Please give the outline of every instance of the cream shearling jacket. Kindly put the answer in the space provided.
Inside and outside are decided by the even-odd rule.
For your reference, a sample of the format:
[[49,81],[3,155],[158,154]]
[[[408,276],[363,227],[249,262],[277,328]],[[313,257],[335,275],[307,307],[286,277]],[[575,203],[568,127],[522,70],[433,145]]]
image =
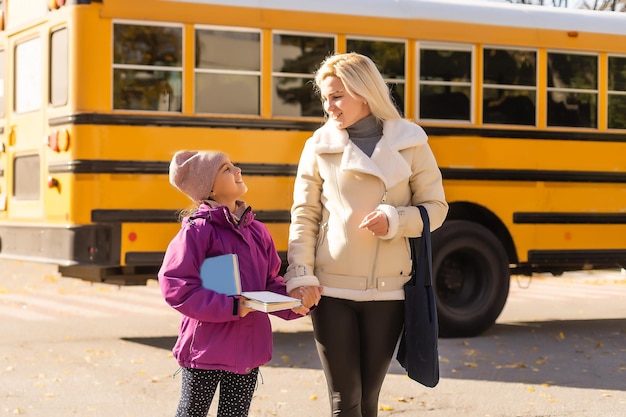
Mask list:
[[[412,267],[408,237],[421,236],[423,226],[417,205],[423,205],[428,210],[432,231],[441,226],[448,210],[442,183],[441,173],[427,141],[427,136],[423,129],[410,121],[401,119],[383,122],[383,134],[370,158],[350,141],[346,129],[337,129],[331,120],[319,129],[306,142],[300,158],[295,184],[289,236],[288,267],[285,277],[288,291],[305,285],[323,285],[322,295],[359,301],[382,300],[400,300],[404,298],[403,284],[409,280]],[[387,236],[375,237],[368,230],[357,227],[367,215],[378,208],[388,216],[389,226]]]

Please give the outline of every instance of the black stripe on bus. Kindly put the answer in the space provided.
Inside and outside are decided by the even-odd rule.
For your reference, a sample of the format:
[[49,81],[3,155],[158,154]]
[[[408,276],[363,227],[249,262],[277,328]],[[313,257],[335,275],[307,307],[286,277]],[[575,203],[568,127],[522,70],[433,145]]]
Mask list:
[[602,266],[607,268],[622,267],[626,267],[626,250],[618,249],[605,249],[603,250],[532,250],[528,251],[528,261],[530,264],[545,265],[552,264],[560,266],[562,268],[569,265],[573,266],[582,267],[586,265]]
[[492,129],[484,128],[460,127],[444,127],[422,126],[427,134],[432,137],[441,136],[474,136],[490,138],[527,139],[581,141],[616,142],[626,142],[626,134],[621,132],[613,132],[609,133],[592,131],[574,131],[527,129],[508,129],[496,128]]
[[[547,182],[613,183],[626,183],[626,173],[614,172],[582,171],[525,170],[489,169],[454,168],[441,168],[442,175],[445,180],[513,181],[534,182],[540,181]],[[75,174],[87,173],[94,174],[168,174],[169,162],[155,161],[94,160],[72,160],[61,162],[52,162],[48,168],[50,174],[70,173]],[[242,170],[244,175],[265,176],[295,176],[297,171],[297,164],[274,164],[236,163]]]
[[514,181],[535,182],[539,181],[548,182],[568,182],[591,183],[626,183],[626,173],[617,172],[579,171],[528,170],[486,169],[456,168],[441,168],[442,175],[445,180],[469,180],[492,181]]
[[[582,269],[587,265],[592,265],[596,267],[614,268],[626,266],[626,250],[533,250],[528,252],[528,261],[530,264],[543,265],[555,265],[554,269],[557,270],[564,267]],[[162,262],[164,256],[164,252],[128,252],[125,257],[126,265],[155,265],[154,273],[158,272],[158,267]],[[286,251],[279,251],[282,262],[286,264]],[[147,268],[144,273],[151,272]]]
[[[112,125],[145,126],[195,127],[218,128],[231,128],[289,130],[311,132],[320,127],[323,122],[308,120],[281,120],[254,118],[237,118],[198,116],[166,115],[101,114],[96,113],[81,113],[49,119],[49,125],[54,127],[67,124],[82,125]],[[586,131],[540,130],[535,128],[521,129],[513,129],[458,126],[423,126],[426,132],[432,137],[441,136],[474,136],[490,138],[565,140],[612,142],[626,142],[626,134],[618,131],[608,133],[591,130]]]
[[[49,174],[59,174],[63,173],[80,174],[88,173],[91,174],[168,174],[169,166],[169,162],[157,161],[138,161],[116,160],[69,160],[71,161],[53,162],[49,164],[48,168]],[[297,169],[297,165],[289,164],[234,163],[243,170],[244,175],[267,176],[295,176]]]
[[566,213],[544,212],[519,212],[513,214],[513,222],[517,224],[626,224],[626,213]]
[[149,115],[109,114],[87,113],[70,115],[49,119],[49,126],[56,126],[68,124],[79,125],[113,125],[136,126],[154,126],[187,127],[228,128],[261,129],[307,131],[313,131],[321,126],[322,122],[318,121],[299,121],[253,118],[237,118],[189,116]]
[[[134,209],[123,210],[107,209],[94,209],[91,213],[91,221],[95,223],[171,223],[178,222],[178,211],[172,210],[156,210]],[[291,219],[289,210],[254,210],[255,218],[264,223],[289,223]]]
[[[151,273],[156,274],[164,258],[165,252],[127,252],[125,255],[125,264],[131,266],[143,266],[139,269],[135,269],[135,273],[140,273],[147,274]],[[287,259],[287,255],[286,251],[278,251],[279,256],[283,265],[280,275],[284,275],[284,268],[286,268]],[[153,269],[150,269],[149,265],[153,265]],[[68,274],[68,276],[73,276],[75,275]]]

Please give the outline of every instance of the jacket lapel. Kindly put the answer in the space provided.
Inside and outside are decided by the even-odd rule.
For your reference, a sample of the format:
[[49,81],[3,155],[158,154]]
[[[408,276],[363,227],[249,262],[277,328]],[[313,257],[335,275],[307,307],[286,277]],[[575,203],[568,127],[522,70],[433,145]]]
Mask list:
[[388,189],[411,176],[411,168],[400,152],[404,149],[426,143],[427,137],[424,131],[418,125],[402,120],[384,122],[383,135],[377,144],[371,158],[366,155],[350,140],[345,130],[339,130],[328,124],[320,129],[316,150],[317,154],[330,153],[343,153],[340,167],[341,171],[354,171],[369,174],[380,178]]

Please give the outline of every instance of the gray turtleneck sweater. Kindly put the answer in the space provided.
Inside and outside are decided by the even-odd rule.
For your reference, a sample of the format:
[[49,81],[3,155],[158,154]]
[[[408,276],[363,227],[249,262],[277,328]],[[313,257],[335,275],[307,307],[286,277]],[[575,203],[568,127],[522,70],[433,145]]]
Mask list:
[[380,125],[374,115],[370,114],[370,115],[358,121],[346,129],[350,140],[369,157],[371,157],[377,143],[382,136],[383,132],[383,127],[381,123]]

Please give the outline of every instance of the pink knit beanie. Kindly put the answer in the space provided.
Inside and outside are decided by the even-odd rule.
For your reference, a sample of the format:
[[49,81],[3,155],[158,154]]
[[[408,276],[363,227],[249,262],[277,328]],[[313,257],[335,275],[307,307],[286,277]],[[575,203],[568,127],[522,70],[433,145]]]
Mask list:
[[169,180],[172,185],[184,193],[195,202],[202,201],[208,199],[213,187],[214,181],[218,171],[226,158],[226,154],[216,151],[178,151],[174,155],[169,168]]

